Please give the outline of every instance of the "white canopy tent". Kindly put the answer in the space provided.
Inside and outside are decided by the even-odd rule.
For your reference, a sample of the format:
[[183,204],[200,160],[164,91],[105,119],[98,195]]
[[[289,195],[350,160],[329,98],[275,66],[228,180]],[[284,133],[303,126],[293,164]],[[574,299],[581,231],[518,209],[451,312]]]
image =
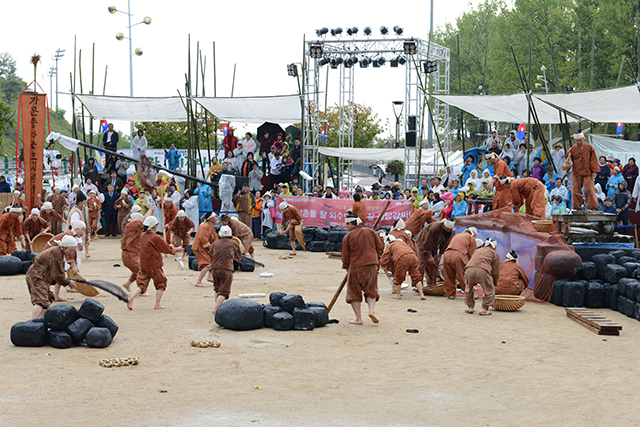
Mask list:
[[80,101],[93,117],[101,119],[132,121],[141,121],[152,122],[156,121],[167,122],[182,122],[187,120],[187,116],[186,111],[179,97],[145,98],[107,96],[87,95],[80,95],[76,94],[75,97]]
[[636,86],[628,86],[619,88],[566,94],[535,94],[534,97],[556,108],[564,110],[570,113],[596,123],[640,123],[640,92]]
[[[526,97],[523,93],[508,95],[448,95],[434,94],[429,95],[451,106],[456,107],[481,119],[487,121],[492,121],[508,123],[528,123],[528,103]],[[558,110],[554,107],[543,102],[536,102],[534,98],[534,105],[541,124],[553,124],[561,122]],[[569,121],[577,121],[577,120],[569,116]]]
[[[199,104],[220,120],[229,122],[256,123],[270,122],[283,124],[298,123],[302,121],[302,112],[299,95],[294,95],[280,96],[233,98],[192,98]],[[87,95],[81,95],[75,94],[76,98],[81,102],[93,117],[113,120],[159,122],[181,122],[187,120],[187,115],[183,103],[184,99],[177,97],[145,98]]]
[[589,135],[590,143],[594,148],[598,157],[603,155],[606,157],[611,156],[620,160],[623,165],[627,163],[629,158],[633,157],[637,159],[640,154],[640,141],[631,141],[597,135]]

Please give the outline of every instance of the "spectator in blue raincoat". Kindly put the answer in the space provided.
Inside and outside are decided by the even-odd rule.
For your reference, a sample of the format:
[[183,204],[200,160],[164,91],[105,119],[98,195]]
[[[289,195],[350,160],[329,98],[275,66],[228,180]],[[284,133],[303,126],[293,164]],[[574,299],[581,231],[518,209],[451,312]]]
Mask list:
[[199,214],[201,218],[205,213],[213,211],[212,202],[212,190],[209,185],[200,183],[196,188],[193,193],[193,194],[198,196]]
[[169,151],[165,151],[165,158],[167,161],[167,167],[170,169],[175,171],[180,165],[180,158],[182,157],[182,153],[176,148],[175,143],[171,143]]

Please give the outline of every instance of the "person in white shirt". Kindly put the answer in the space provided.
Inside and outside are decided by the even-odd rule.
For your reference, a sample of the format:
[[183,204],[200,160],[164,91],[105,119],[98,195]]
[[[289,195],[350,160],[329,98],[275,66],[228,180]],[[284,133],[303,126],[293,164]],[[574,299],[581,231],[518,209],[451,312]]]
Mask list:
[[555,188],[552,189],[550,193],[550,197],[559,196],[561,196],[565,204],[568,202],[568,190],[562,183],[562,179],[558,177],[555,181]]
[[247,153],[255,153],[257,147],[255,142],[252,138],[252,134],[248,132],[245,135],[245,140],[242,141],[243,145],[243,146],[247,151]]
[[486,139],[484,143],[484,148],[488,150],[492,147],[493,140],[494,141],[496,141],[498,147],[500,148],[500,139],[497,135],[497,134],[496,130],[492,131],[491,136]]
[[437,194],[439,195],[442,194],[442,193],[445,188],[441,183],[441,178],[439,177],[435,177],[435,184],[432,188],[432,191]]
[[131,140],[132,157],[137,160],[139,160],[141,155],[146,155],[146,150],[148,146],[148,142],[145,136],[143,130],[139,129],[135,137]]
[[200,224],[199,212],[198,197],[199,196],[193,195],[192,190],[185,190],[185,197],[182,203],[183,208],[187,216],[194,224],[196,233],[198,229]]
[[565,160],[565,151],[563,148],[562,144],[559,142],[554,145],[554,151],[552,151],[551,156],[557,172],[562,178],[567,173],[561,168]]
[[[183,192],[186,190],[186,179],[180,176],[176,175],[175,174],[174,179],[179,189]],[[181,173],[182,169],[179,167],[174,171]]]
[[242,167],[242,166],[246,160],[248,154],[247,150],[243,145],[243,141],[239,141],[238,144],[237,148],[233,150],[233,153],[237,163],[239,171]]
[[234,157],[233,152],[229,151],[227,156],[224,160],[223,163],[227,163],[228,169],[232,174],[237,175],[239,171],[239,167],[237,161],[238,160]]
[[84,196],[88,196],[89,191],[93,190],[97,193],[98,193],[98,189],[96,185],[92,183],[91,178],[87,178],[85,184],[82,188],[81,186],[81,191],[86,195]]

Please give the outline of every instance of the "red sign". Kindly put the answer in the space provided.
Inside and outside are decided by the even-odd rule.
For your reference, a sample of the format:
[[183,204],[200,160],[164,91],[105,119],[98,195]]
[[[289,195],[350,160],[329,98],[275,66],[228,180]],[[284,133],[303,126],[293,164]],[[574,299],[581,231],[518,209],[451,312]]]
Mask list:
[[[345,227],[345,223],[344,219],[347,211],[351,209],[354,201],[346,199],[331,199],[308,197],[287,196],[283,197],[279,196],[276,199],[276,206],[284,200],[299,209],[304,219],[304,226],[329,227],[333,225]],[[395,221],[400,218],[406,221],[414,211],[413,205],[410,200],[392,200],[379,225],[380,226],[392,226]],[[374,224],[387,201],[363,200],[366,208],[366,217],[365,226],[372,227]],[[275,222],[280,223],[282,219],[282,212],[277,208],[278,216]]]
[[21,93],[21,118],[23,141],[25,169],[24,191],[27,207],[31,209],[38,205],[41,201],[43,184],[43,166],[44,148],[46,109],[46,94],[42,93]]

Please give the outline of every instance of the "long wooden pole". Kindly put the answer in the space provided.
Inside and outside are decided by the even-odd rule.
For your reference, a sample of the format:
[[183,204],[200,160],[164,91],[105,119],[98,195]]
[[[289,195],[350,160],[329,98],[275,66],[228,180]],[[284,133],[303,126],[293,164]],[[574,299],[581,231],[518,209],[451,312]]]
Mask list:
[[[348,276],[348,272],[347,272],[328,306],[328,312],[330,312],[347,282]],[[379,224],[382,218],[391,202],[392,201],[387,201],[383,209],[379,215],[377,219],[372,228],[375,229]]]

